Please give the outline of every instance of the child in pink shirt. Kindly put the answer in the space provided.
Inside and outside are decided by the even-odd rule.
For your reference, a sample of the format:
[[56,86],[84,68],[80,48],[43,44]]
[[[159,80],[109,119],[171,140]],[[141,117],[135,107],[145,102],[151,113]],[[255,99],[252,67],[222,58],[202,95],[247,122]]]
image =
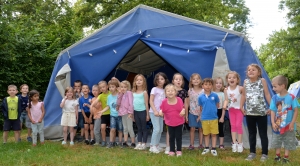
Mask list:
[[165,93],[168,99],[164,99],[161,104],[160,109],[159,115],[164,117],[165,122],[168,127],[168,130],[170,138],[169,141],[170,145],[170,149],[169,156],[174,156],[175,154],[175,139],[176,141],[176,148],[177,150],[176,155],[178,156],[182,156],[182,151],[181,153],[182,145],[182,128],[185,121],[184,117],[185,115],[185,111],[183,101],[178,97],[176,97],[177,93],[176,87],[172,84],[168,84],[165,88]]

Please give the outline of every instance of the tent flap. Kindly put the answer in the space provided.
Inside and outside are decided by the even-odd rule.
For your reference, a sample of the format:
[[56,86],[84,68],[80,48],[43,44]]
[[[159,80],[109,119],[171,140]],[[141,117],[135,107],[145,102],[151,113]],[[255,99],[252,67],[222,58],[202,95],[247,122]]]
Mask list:
[[58,72],[55,78],[55,84],[58,90],[62,97],[66,96],[64,95],[66,87],[70,86],[71,84],[70,85],[71,78],[70,78],[71,76],[70,75],[71,69],[69,65],[70,64],[65,64]]

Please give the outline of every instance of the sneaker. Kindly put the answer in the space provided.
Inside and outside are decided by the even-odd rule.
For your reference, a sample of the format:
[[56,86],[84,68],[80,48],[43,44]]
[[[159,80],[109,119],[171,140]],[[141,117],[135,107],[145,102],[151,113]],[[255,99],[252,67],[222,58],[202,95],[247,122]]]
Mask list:
[[237,152],[239,153],[243,152],[243,143],[238,143],[237,146]]
[[153,146],[150,146],[149,151],[150,152],[152,152]]
[[78,139],[78,142],[82,142],[84,139],[81,135]]
[[175,153],[174,152],[170,152],[169,151],[168,156],[175,156]]
[[90,145],[94,145],[96,143],[95,140],[91,140]]
[[263,154],[260,159],[261,162],[263,162],[267,160],[268,158],[268,156],[264,154]]
[[111,148],[115,145],[114,144],[110,142],[107,146],[106,148]]
[[119,144],[117,142],[113,142],[113,146],[118,146]]
[[107,144],[104,140],[101,144],[101,147],[105,147]]
[[21,138],[20,139],[19,137],[18,142],[21,142]]
[[176,154],[177,158],[178,157],[182,156],[182,152],[181,151],[177,151]]
[[210,150],[208,149],[204,149],[202,153],[202,155],[204,155],[208,153],[209,153]]
[[160,151],[158,152],[163,152],[165,150],[158,145],[155,147]]
[[252,161],[256,156],[256,154],[254,153],[250,153],[246,159],[244,160]]
[[28,142],[32,142],[32,137],[28,136],[27,139]]
[[276,163],[277,162],[281,161],[281,157],[280,156],[276,156],[274,159]]
[[97,142],[93,145],[96,146],[101,145]]
[[90,144],[89,140],[85,140],[85,144],[88,145]]
[[62,141],[62,145],[66,145],[66,142],[64,141]]
[[72,140],[70,143],[71,146],[75,144],[74,143]]
[[135,143],[131,143],[130,147],[131,146],[133,148],[137,147],[136,146],[136,144]]
[[289,159],[287,158],[283,158],[282,161],[282,163],[289,163]]
[[215,150],[211,150],[211,154],[214,156],[217,156],[217,151]]
[[127,143],[125,142],[124,141],[122,145],[124,148],[129,147]]
[[145,150],[146,148],[146,144],[142,144],[139,149],[140,150]]
[[202,144],[198,146],[198,148],[199,150],[204,149],[203,145]]
[[166,147],[165,150],[165,154],[169,154],[170,150],[170,147]]
[[141,144],[137,144],[137,146],[133,149],[138,150],[139,150],[142,145]]
[[152,146],[151,148],[151,152],[157,154],[161,152],[157,149],[157,147],[156,146]]
[[237,144],[233,143],[232,146],[232,152],[235,152],[233,153],[237,152]]
[[219,145],[219,149],[224,150],[225,150],[224,145]]
[[187,148],[190,150],[194,150],[194,146],[192,145],[191,145]]

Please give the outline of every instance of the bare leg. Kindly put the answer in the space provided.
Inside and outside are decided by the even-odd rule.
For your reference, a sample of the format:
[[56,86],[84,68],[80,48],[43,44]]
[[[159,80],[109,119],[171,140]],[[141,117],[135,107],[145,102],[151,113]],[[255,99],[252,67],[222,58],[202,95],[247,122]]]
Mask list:
[[110,133],[110,141],[111,143],[115,142],[116,134],[116,129],[115,128],[111,128]]
[[223,145],[224,143],[224,137],[219,137],[220,145]]
[[217,140],[216,134],[211,134],[212,140],[212,148],[216,148],[216,144]]
[[131,137],[131,143],[135,143],[135,137]]
[[3,134],[3,143],[7,143],[8,131],[4,131]]
[[68,141],[67,140],[67,132],[68,126],[63,126],[63,132],[64,142]]
[[[123,132],[121,131],[120,130],[118,134],[119,142],[120,143],[122,143]],[[124,140],[124,142],[125,142],[125,141]]]
[[236,134],[238,133],[235,132],[231,132],[232,140],[233,143],[236,143],[237,137],[236,139]]
[[190,130],[190,145],[194,146],[195,132],[195,127],[191,127]]
[[21,131],[14,131],[15,142],[17,143],[20,137],[20,134],[19,136],[20,132]]
[[199,133],[199,145],[202,145],[203,143],[203,132],[202,128],[200,128],[198,129]]
[[166,137],[166,147],[170,147],[169,140],[169,134],[167,130]]
[[244,135],[240,134],[236,134],[238,135],[238,143],[242,143],[242,136]]
[[285,149],[285,154],[283,155],[288,156],[289,156],[289,150]]
[[205,147],[209,147],[209,141],[210,135],[204,135],[204,137]]
[[88,129],[89,131],[89,124],[84,124],[85,135],[85,139],[88,140],[89,133]]
[[94,125],[92,124],[90,124],[90,132],[91,138],[93,141],[94,137]]
[[124,134],[124,142],[127,143],[128,138],[128,134]]
[[27,128],[27,136],[30,137],[32,132],[32,129],[31,128]]
[[[74,131],[74,127],[69,127],[70,133],[70,141],[73,142],[74,140],[74,135],[75,135]],[[65,140],[66,140],[66,139],[65,138]]]

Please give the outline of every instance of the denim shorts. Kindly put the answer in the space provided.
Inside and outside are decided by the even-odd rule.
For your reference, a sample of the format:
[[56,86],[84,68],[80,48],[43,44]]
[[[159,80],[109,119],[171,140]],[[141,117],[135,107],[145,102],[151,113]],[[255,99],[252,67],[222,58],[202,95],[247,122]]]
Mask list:
[[190,113],[189,113],[188,117],[188,121],[189,127],[202,128],[202,125],[200,120],[197,122],[198,115],[194,115]]
[[31,128],[31,122],[26,111],[24,111],[21,113],[20,120],[21,124],[25,124],[26,128]]
[[119,131],[123,131],[122,117],[120,116],[116,117],[112,116],[110,116],[110,128],[114,128],[118,130]]

